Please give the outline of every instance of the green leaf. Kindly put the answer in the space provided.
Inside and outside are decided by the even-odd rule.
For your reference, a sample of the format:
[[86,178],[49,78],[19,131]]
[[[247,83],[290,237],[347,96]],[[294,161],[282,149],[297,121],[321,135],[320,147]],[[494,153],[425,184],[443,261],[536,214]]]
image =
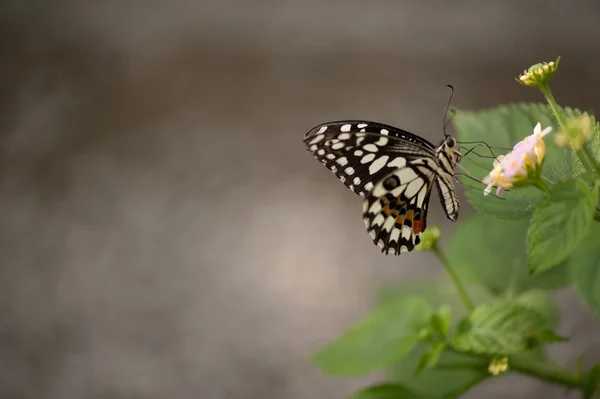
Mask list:
[[430,398],[432,397],[420,394],[398,383],[393,383],[389,382],[371,386],[353,394],[349,399],[421,399]]
[[431,316],[430,321],[430,325],[434,332],[438,334],[440,338],[444,338],[448,335],[451,325],[451,310],[450,306],[446,305],[442,305],[438,311]]
[[424,393],[432,397],[441,398],[458,397],[452,394],[461,394],[467,386],[471,386],[490,377],[487,360],[479,357],[447,351],[443,351],[434,367],[424,369],[416,375],[415,371],[423,354],[430,348],[421,343],[403,359],[392,366],[389,372],[392,378],[407,387]]
[[481,215],[474,215],[465,220],[461,221],[451,236],[446,247],[446,255],[463,282],[479,284],[493,294],[510,296],[534,289],[553,290],[570,284],[568,270],[566,264],[536,275],[530,275],[527,266],[526,237],[528,225],[526,222],[517,222],[501,220]]
[[426,368],[430,368],[436,365],[444,349],[446,349],[447,345],[445,342],[435,342],[429,349],[421,355],[416,371],[417,373],[421,371]]
[[[558,127],[553,114],[548,106],[537,104],[510,104],[476,112],[457,111],[453,121],[459,140],[464,142],[475,141],[483,141],[492,146],[507,148],[512,148],[516,143],[532,133],[535,125],[539,122],[545,127],[551,124],[556,132]],[[483,197],[483,190],[466,190],[466,195],[472,206],[482,213],[499,218],[513,220],[525,220],[529,218],[543,195],[537,188],[525,187],[511,190],[503,196],[506,200],[500,200],[491,196]],[[583,167],[571,149],[556,147],[552,135],[546,140],[547,152],[542,172],[543,176],[554,182],[570,179],[584,171]],[[492,170],[492,160],[471,155],[461,161],[461,165],[475,178],[481,179]],[[568,108],[560,108],[565,117],[582,115],[581,111]],[[490,155],[488,150],[483,147],[475,151],[483,155]],[[509,150],[494,150],[495,156],[505,154]]]
[[397,301],[392,301],[377,309],[339,338],[319,351],[313,356],[313,360],[326,372],[334,375],[347,376],[359,376],[397,360],[406,355],[419,340],[418,331],[425,326],[432,312],[431,306],[423,299],[416,297],[407,297]]
[[547,292],[540,290],[530,290],[514,298],[516,302],[534,310],[544,317],[549,326],[554,327],[558,325],[559,317],[559,313],[555,303]]
[[457,332],[452,341],[452,345],[460,350],[482,354],[495,354],[512,355],[527,351],[541,342],[545,343],[561,341],[552,331],[548,320],[540,313],[530,307],[513,300],[502,300],[481,305],[475,308],[471,314],[460,324]]
[[598,200],[598,189],[591,190],[583,181],[577,179],[556,184],[550,190],[533,215],[527,237],[528,247],[528,262],[530,273],[536,273],[547,270],[565,260],[577,247],[589,230]]
[[596,363],[590,370],[587,374],[588,386],[584,391],[583,397],[587,399],[593,397],[600,398],[600,363]]
[[595,313],[596,317],[600,317],[600,237],[600,224],[594,223],[590,229],[587,236],[570,258],[569,265],[572,280],[577,291],[591,310]]

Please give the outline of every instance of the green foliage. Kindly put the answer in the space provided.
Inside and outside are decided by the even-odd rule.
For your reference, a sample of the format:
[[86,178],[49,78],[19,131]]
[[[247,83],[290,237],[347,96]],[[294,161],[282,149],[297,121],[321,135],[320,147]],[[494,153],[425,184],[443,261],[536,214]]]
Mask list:
[[515,300],[501,300],[477,306],[469,316],[460,323],[458,330],[452,341],[452,346],[462,351],[484,354],[498,354],[511,355],[523,352],[531,349],[537,345],[544,343],[558,342],[563,340],[552,332],[550,320],[532,307]]
[[348,399],[423,399],[432,398],[432,397],[417,393],[414,391],[398,383],[384,383],[372,386],[371,386],[355,393]]
[[468,218],[460,223],[449,240],[447,248],[447,255],[451,264],[455,265],[455,270],[464,281],[480,285],[493,294],[498,296],[518,294],[533,289],[545,289],[549,290],[563,287],[569,284],[567,267],[565,263],[546,272],[535,275],[530,275],[527,267],[527,258],[526,237],[528,224],[524,222],[514,222],[496,219],[481,215],[476,215]]
[[[519,141],[532,133],[534,125],[539,122],[544,126],[552,125],[554,131],[558,130],[558,125],[550,107],[537,104],[511,104],[476,112],[458,111],[453,121],[459,140],[467,142],[476,141],[483,141],[492,146],[510,149]],[[466,195],[472,206],[482,213],[498,218],[513,220],[526,220],[532,215],[538,203],[542,198],[542,193],[534,187],[526,187],[512,190],[505,196],[506,200],[498,200],[491,197],[484,197],[482,191],[472,190],[467,190]],[[543,176],[551,181],[556,182],[567,180],[583,172],[583,167],[574,153],[567,149],[557,147],[553,140],[546,140],[547,152],[543,170]],[[460,163],[473,176],[480,179],[487,175],[492,168],[492,160],[488,159],[469,156]],[[581,111],[568,108],[560,108],[566,117],[580,115]],[[483,155],[491,155],[483,146],[476,151]],[[508,151],[496,150],[495,155],[503,154]]]
[[338,339],[329,344],[314,355],[313,360],[325,371],[333,375],[348,376],[359,376],[388,364],[401,358],[409,352],[419,340],[419,334],[421,329],[426,326],[432,312],[430,305],[423,299],[416,297],[407,297],[400,300],[387,303],[376,310]]
[[421,371],[426,368],[431,368],[435,366],[439,360],[442,352],[446,349],[448,345],[444,342],[434,342],[429,348],[429,349],[422,354],[419,360],[419,363],[416,370],[417,373]]
[[598,198],[598,190],[589,188],[581,179],[567,181],[554,185],[539,205],[532,217],[528,233],[528,262],[529,268],[532,273],[542,272],[563,261],[571,254],[586,235],[591,224]]
[[491,376],[487,369],[488,364],[487,360],[469,355],[450,351],[443,351],[434,367],[424,369],[417,374],[416,371],[423,355],[429,350],[429,346],[420,343],[413,351],[400,361],[394,364],[390,369],[390,376],[395,380],[410,388],[438,398],[457,397],[467,388]]
[[550,326],[554,327],[558,324],[559,318],[558,310],[555,304],[547,292],[540,290],[530,290],[514,298],[516,302],[523,306],[527,307],[536,311],[547,321]]
[[[376,310],[339,338],[316,353],[313,359],[327,373],[342,376],[359,376],[380,368],[388,368],[388,381],[358,391],[351,399],[459,398],[474,385],[511,369],[580,391],[584,398],[600,397],[600,362],[585,373],[582,361],[574,373],[553,362],[547,355],[547,345],[568,340],[554,332],[560,317],[549,292],[572,284],[596,316],[600,317],[600,177],[600,126],[593,117],[571,118],[587,115],[578,110],[558,107],[546,83],[539,83],[539,88],[550,106],[534,104],[511,104],[476,112],[459,111],[453,119],[463,151],[468,142],[483,142],[507,150],[494,150],[495,155],[505,154],[518,142],[531,135],[536,124],[553,127],[554,133],[539,132],[521,145],[495,172],[505,174],[493,183],[513,188],[501,200],[483,195],[483,191],[466,191],[468,200],[479,213],[460,221],[444,250],[439,244],[440,231],[433,226],[428,229],[430,242],[419,246],[419,250],[433,252],[451,277],[386,285],[378,298]],[[481,179],[493,169],[491,159],[472,155],[462,159],[461,164],[473,177]],[[538,162],[544,144],[547,150],[544,162]],[[510,167],[519,169],[519,180],[515,180]],[[476,152],[488,156],[491,152],[482,146]],[[546,63],[535,66],[546,73]]]
[[590,229],[588,233],[574,253],[570,260],[569,265],[572,280],[576,289],[585,302],[598,318],[600,315],[600,225],[596,222]]
[[441,339],[445,339],[450,331],[451,323],[451,308],[447,305],[442,305],[438,311],[431,316],[430,321],[430,325],[434,333]]

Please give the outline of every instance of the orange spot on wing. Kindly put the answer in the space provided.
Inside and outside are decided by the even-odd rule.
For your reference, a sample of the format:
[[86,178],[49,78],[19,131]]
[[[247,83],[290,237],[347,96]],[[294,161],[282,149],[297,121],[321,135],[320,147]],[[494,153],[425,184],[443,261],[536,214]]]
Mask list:
[[414,234],[419,234],[423,232],[423,220],[419,219],[413,219],[413,223],[412,228]]

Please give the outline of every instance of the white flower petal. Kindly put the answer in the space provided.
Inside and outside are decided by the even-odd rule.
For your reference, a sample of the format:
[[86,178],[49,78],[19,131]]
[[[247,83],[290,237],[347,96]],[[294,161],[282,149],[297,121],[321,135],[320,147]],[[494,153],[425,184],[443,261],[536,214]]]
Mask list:
[[533,134],[538,135],[541,131],[541,123],[538,122],[534,128],[533,130]]
[[541,130],[540,137],[543,137],[550,133],[552,130],[552,126],[550,126],[546,127],[542,132]]
[[484,196],[486,196],[490,194],[492,190],[493,186],[494,185],[490,183],[484,190]]

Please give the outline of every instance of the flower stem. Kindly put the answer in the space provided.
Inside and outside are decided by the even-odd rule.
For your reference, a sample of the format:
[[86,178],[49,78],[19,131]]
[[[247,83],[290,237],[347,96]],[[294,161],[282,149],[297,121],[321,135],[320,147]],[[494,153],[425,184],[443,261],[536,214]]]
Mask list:
[[532,185],[544,192],[547,192],[549,189],[548,185],[540,178],[536,179],[532,179],[531,182]]
[[566,130],[566,125],[564,120],[561,114],[558,109],[558,106],[555,100],[548,84],[546,83],[538,87],[546,98],[559,124],[562,130]]
[[432,251],[438,258],[444,267],[446,271],[450,277],[458,292],[459,296],[465,307],[469,313],[474,307],[473,301],[470,298],[465,288],[461,282],[458,276],[452,268],[446,256],[441,250],[436,242],[432,247]]

